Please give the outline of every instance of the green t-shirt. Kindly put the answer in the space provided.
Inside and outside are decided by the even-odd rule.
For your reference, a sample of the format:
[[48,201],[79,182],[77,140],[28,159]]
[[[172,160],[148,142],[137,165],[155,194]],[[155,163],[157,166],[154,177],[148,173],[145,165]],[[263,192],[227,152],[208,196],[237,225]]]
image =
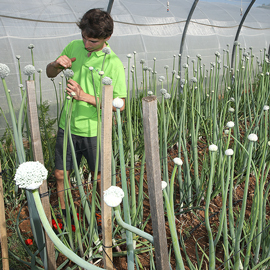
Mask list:
[[[81,86],[85,93],[95,96],[93,84],[95,87],[96,93],[99,98],[100,90],[100,80],[104,77],[108,77],[112,79],[113,93],[113,98],[119,97],[124,99],[127,95],[126,90],[125,71],[122,63],[113,51],[106,55],[103,71],[104,71],[104,75],[102,77],[98,74],[101,69],[105,54],[101,51],[92,52],[90,57],[87,56],[88,52],[85,48],[82,40],[75,40],[68,44],[61,54],[61,55],[65,55],[70,58],[76,57],[76,61],[72,62],[72,69],[75,75],[71,78],[74,80]],[[71,127],[71,133],[77,135],[85,137],[93,137],[97,135],[97,111],[96,107],[83,101],[73,100],[73,107],[70,125]],[[66,108],[69,100],[66,100],[61,116],[59,126],[64,129],[65,125]],[[93,76],[94,80],[92,80],[92,76],[89,67],[93,67]]]

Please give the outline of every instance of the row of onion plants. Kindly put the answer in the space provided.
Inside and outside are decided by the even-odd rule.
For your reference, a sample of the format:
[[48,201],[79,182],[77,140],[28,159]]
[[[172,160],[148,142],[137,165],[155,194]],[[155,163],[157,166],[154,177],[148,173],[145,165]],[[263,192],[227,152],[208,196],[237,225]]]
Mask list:
[[[113,117],[112,168],[112,185],[123,188],[123,207],[115,206],[114,210],[116,219],[113,228],[114,257],[127,255],[128,269],[143,269],[140,260],[140,254],[149,253],[150,268],[155,269],[152,237],[143,233],[151,217],[144,217],[144,203],[149,199],[144,187],[148,180],[145,174],[145,156],[143,135],[141,98],[148,95],[154,95],[158,97],[159,144],[162,173],[164,201],[164,207],[169,227],[168,237],[173,241],[169,252],[175,259],[177,269],[184,269],[184,264],[191,269],[202,269],[206,263],[209,269],[256,269],[267,266],[270,254],[269,245],[269,222],[267,218],[268,194],[270,188],[267,177],[270,169],[268,145],[269,97],[269,59],[265,49],[259,58],[255,58],[251,47],[248,51],[238,44],[234,68],[230,67],[229,46],[220,53],[213,54],[213,61],[208,68],[203,63],[203,57],[199,54],[192,61],[188,55],[182,69],[182,74],[175,70],[175,63],[181,55],[173,56],[171,76],[169,66],[164,66],[164,74],[158,74],[156,70],[157,59],[153,59],[152,67],[147,67],[144,60],[136,61],[136,52],[127,55],[128,60],[127,73],[127,93],[126,108],[121,114],[118,108]],[[67,253],[68,259],[61,265],[60,269],[78,253],[82,259],[89,263],[102,257],[102,241],[98,237],[94,215],[96,208],[100,208],[96,192],[97,169],[92,180],[93,188],[90,192],[85,193],[82,168],[74,164],[75,176],[81,199],[80,206],[76,210],[66,175],[65,179],[66,199],[67,218],[63,220],[63,226],[59,226],[56,215],[63,214],[58,209],[52,208],[53,216],[57,225],[58,237],[73,253]],[[204,210],[204,225],[208,234],[209,247],[202,247],[196,238],[197,261],[191,261],[181,230],[176,228],[175,220],[188,213],[198,217],[198,210]],[[6,165],[12,163],[15,168],[26,161],[31,160],[31,150],[27,158],[23,158],[22,131],[30,134],[27,122],[24,93],[18,121],[13,117],[13,133],[11,137],[16,145],[15,159],[1,146],[2,160]],[[69,121],[72,110],[72,98],[67,97],[64,90],[66,82],[73,75],[66,71],[61,78],[58,86],[53,82],[56,95],[58,121],[63,102],[69,103],[65,133],[65,145],[70,137]],[[40,124],[44,129],[48,154],[44,165],[53,167],[53,145],[45,124],[44,114],[41,110]],[[216,196],[221,196],[222,202],[219,212],[219,224],[214,229],[211,219],[210,204]],[[5,81],[9,72],[5,65],[1,64],[1,75],[11,114],[13,107]],[[243,187],[243,195],[238,208],[234,208],[234,194],[239,187]],[[32,251],[27,248],[33,264],[46,265],[46,260],[40,261],[36,255],[36,250]],[[32,65],[24,68],[24,74],[30,78],[35,72],[32,46]],[[246,215],[248,191],[254,195],[249,219]],[[221,243],[223,247],[223,258],[217,257],[216,250]],[[101,71],[100,76],[100,85],[110,83]],[[172,148],[177,150],[175,156],[169,156],[167,151]],[[79,218],[71,226],[72,216],[76,217],[77,210]],[[26,191],[29,206],[34,202],[29,197],[30,192]],[[43,241],[36,236],[37,250],[41,250],[38,243]],[[42,90],[40,86],[40,103],[42,103]],[[100,120],[98,138],[100,139]],[[38,80],[41,86],[41,75]],[[138,83],[140,77],[142,82]]]

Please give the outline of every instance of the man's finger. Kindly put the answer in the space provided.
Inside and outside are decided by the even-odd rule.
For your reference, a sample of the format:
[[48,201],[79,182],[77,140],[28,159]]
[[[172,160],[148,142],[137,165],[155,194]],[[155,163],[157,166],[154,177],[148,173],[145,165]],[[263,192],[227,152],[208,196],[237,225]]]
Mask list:
[[76,61],[76,58],[74,57],[69,59],[73,62]]

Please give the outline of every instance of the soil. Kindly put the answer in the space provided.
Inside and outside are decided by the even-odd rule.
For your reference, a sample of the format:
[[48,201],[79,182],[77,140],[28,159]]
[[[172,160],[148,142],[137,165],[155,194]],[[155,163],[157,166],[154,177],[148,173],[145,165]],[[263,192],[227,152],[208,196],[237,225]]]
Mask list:
[[[199,206],[192,211],[184,206],[181,210],[181,212],[177,211],[176,212],[175,220],[178,233],[183,237],[185,249],[192,264],[197,266],[196,249],[199,257],[202,258],[203,254],[202,250],[204,250],[207,255],[208,253],[208,235],[204,223],[204,210],[205,202],[203,199]],[[211,217],[210,221],[214,234],[216,233],[219,223],[219,215],[222,205],[222,199],[220,194],[217,194],[210,204],[210,213]],[[28,218],[28,213],[27,206],[24,206],[20,214],[21,223],[19,227],[24,238],[33,238],[31,231],[30,222]],[[250,180],[247,204],[246,209],[246,218],[248,218],[251,212],[255,183],[254,177],[250,176]],[[244,182],[235,189],[234,199],[235,211],[241,207],[241,199],[243,196]],[[222,264],[224,257],[222,243],[222,237],[216,249],[216,255],[221,261],[216,260],[216,269],[223,269]],[[120,257],[114,257],[113,262],[115,269],[127,269],[126,255]],[[173,165],[172,159],[177,156],[177,148],[176,146],[168,151],[169,177],[170,178],[174,163]],[[142,267],[141,269],[150,269],[150,265],[149,254],[146,252],[140,254],[139,257]],[[144,220],[146,220],[150,213],[150,204],[147,198],[144,199],[143,212]],[[58,207],[57,196],[53,191],[50,200],[52,207]],[[168,240],[168,250],[171,246],[170,233],[168,224],[165,213],[166,228]],[[73,191],[73,197],[76,197],[75,202],[79,208],[80,203],[78,190],[74,188]],[[146,232],[153,234],[151,220],[150,219],[145,228]],[[57,260],[57,264],[58,266],[67,259],[64,255],[60,254]],[[185,265],[185,269],[189,269],[184,250],[181,247],[183,260]],[[175,261],[173,252],[172,251],[171,262],[172,269],[175,269]],[[176,191],[176,209],[179,208],[180,201],[179,196]],[[208,269],[208,262],[205,258],[202,269]],[[100,260],[95,262],[96,266],[103,267],[103,262]],[[144,185],[144,191],[147,195],[148,189],[146,182]],[[55,186],[54,182],[49,183],[51,189],[54,190]],[[200,150],[202,153],[205,149],[205,145],[201,145]],[[75,265],[70,261],[64,269],[73,265]],[[125,245],[119,246],[123,252],[126,248]],[[179,190],[178,184],[176,183],[175,191]],[[136,175],[136,180],[139,180],[140,174]],[[147,179],[145,171],[144,179]],[[137,164],[139,169],[141,164]]]

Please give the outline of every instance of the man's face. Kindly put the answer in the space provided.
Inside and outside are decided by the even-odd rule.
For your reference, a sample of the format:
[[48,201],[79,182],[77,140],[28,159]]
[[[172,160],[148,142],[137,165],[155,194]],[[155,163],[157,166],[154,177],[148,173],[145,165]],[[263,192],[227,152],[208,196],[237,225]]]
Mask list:
[[106,45],[105,44],[106,41],[109,40],[110,37],[106,38],[107,39],[101,38],[89,38],[82,34],[82,37],[84,45],[86,50],[90,52],[102,50]]

